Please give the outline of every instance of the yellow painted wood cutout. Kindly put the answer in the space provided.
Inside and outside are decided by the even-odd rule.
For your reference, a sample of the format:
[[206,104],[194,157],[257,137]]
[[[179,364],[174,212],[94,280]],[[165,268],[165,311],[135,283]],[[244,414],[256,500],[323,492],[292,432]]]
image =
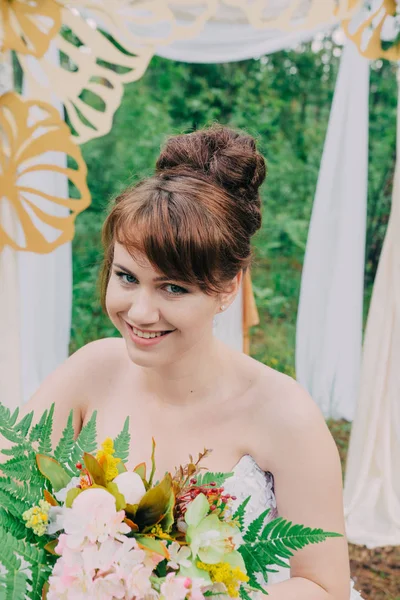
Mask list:
[[396,12],[396,4],[395,0],[383,0],[379,3],[376,3],[363,20],[355,22],[352,18],[343,20],[343,28],[346,34],[356,45],[360,53],[365,57],[372,60],[383,58],[389,60],[400,61],[400,45],[397,44],[385,50],[382,47],[381,35],[386,19],[391,18]]
[[[4,220],[0,220],[0,251],[7,245],[16,250],[23,250],[46,254],[64,243],[72,240],[74,233],[74,223],[76,216],[90,204],[90,195],[86,182],[87,169],[79,147],[72,141],[69,128],[52,105],[37,101],[25,101],[12,91],[0,96],[0,213],[6,211],[15,217],[19,227],[19,236],[4,228]],[[67,198],[47,193],[38,186],[31,187],[26,176],[32,174],[41,174],[45,177],[50,173],[58,173],[66,176],[79,194],[79,198]],[[48,163],[48,152],[64,153],[73,160],[76,167],[63,167]],[[52,204],[69,210],[66,217],[53,215]],[[37,219],[52,235],[46,235],[34,224]]]
[[47,50],[51,41],[58,32],[61,26],[61,8],[56,0],[0,0],[0,51],[13,50],[21,54],[27,54],[39,57],[43,56]]

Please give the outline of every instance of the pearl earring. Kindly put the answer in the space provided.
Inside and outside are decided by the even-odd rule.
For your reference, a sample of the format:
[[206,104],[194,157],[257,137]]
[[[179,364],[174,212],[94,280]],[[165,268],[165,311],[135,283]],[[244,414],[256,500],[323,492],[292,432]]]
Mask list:
[[227,306],[223,305],[220,307],[222,312],[223,311],[227,308],[225,307]]

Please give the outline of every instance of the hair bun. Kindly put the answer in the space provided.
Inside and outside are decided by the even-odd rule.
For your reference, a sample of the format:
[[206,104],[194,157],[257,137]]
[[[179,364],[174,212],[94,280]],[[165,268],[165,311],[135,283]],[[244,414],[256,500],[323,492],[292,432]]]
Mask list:
[[156,171],[159,175],[165,172],[172,172],[177,175],[190,173],[196,175],[205,176],[223,189],[229,194],[239,201],[249,203],[248,208],[252,214],[254,222],[254,232],[258,229],[261,223],[259,188],[266,177],[266,165],[264,157],[258,152],[255,139],[248,134],[240,133],[221,125],[213,126],[187,134],[178,135],[169,138],[156,163]]

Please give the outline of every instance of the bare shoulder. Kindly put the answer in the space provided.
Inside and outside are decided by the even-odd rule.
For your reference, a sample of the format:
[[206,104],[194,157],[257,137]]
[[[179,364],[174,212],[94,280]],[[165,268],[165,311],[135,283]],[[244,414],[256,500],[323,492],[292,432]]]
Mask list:
[[[286,461],[307,452],[308,447],[312,453],[317,447],[327,461],[328,457],[336,463],[338,455],[335,443],[330,433],[323,416],[318,406],[311,396],[295,379],[263,365],[265,368],[257,383],[257,397],[255,411],[254,427],[258,429],[253,439],[257,441],[254,451],[259,462],[268,463],[268,467],[278,469],[285,466]],[[274,448],[273,455],[265,456],[263,441],[267,435],[269,442],[268,446]]]
[[[20,409],[20,418],[33,411],[34,415],[34,422],[38,421],[44,411],[49,409],[54,402],[53,441],[58,440],[66,423],[69,413],[73,410],[73,424],[76,435],[80,432],[83,421],[82,417],[86,405],[93,396],[96,390],[100,389],[109,376],[110,371],[120,363],[123,356],[123,340],[116,338],[106,338],[89,343],[78,350],[48,375],[31,399]],[[5,441],[0,439],[0,448],[5,446]]]

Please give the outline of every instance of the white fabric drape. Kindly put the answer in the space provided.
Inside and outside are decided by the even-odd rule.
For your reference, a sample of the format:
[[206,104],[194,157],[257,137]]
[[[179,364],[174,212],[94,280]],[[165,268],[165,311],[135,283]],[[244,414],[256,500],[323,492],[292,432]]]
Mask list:
[[400,97],[399,93],[397,131],[397,162],[395,174],[391,214],[376,276],[365,335],[360,389],[355,420],[352,429],[347,461],[344,496],[347,534],[350,542],[366,545],[370,548],[389,545],[400,545],[400,378],[399,374],[400,354]]
[[358,388],[362,340],[362,314],[367,191],[369,62],[359,54],[354,44],[350,41],[343,51],[331,112],[311,219],[302,277],[297,324],[296,359],[297,378],[313,397],[326,417],[353,419]]
[[[19,348],[19,354],[14,357],[19,360],[19,365],[15,365],[5,374],[6,388],[10,388],[14,379],[18,380],[18,386],[14,386],[13,397],[8,397],[8,404],[14,408],[28,401],[47,375],[68,357],[72,302],[72,275],[71,244],[67,243],[50,253],[45,255],[28,252],[17,252],[14,264],[14,273],[18,288],[17,304],[19,313],[18,327],[7,321],[3,325]],[[54,195],[68,197],[68,182],[66,176],[48,171],[44,173],[39,171],[24,176],[24,184]],[[46,163],[66,167],[66,156],[61,153],[49,152],[42,156]],[[68,210],[53,204],[52,214],[59,216],[67,216]],[[58,60],[58,54],[53,47],[49,51],[53,61]],[[35,196],[35,204],[40,205],[41,198]],[[52,104],[62,111],[62,107],[53,100]],[[35,224],[46,235],[39,221]],[[28,95],[29,90],[23,89],[23,95]],[[33,61],[30,68],[36,69]],[[17,371],[20,377],[14,378]]]
[[[17,260],[17,252],[7,246],[0,253],[0,401],[11,409],[17,406],[16,402],[21,396],[21,363],[19,339],[17,333],[19,329],[19,306]],[[0,95],[13,89],[13,77],[10,53],[2,53],[0,57]],[[7,201],[1,197],[0,189],[0,221],[4,229],[14,236],[17,229],[17,216]]]
[[[20,325],[22,379],[22,402],[27,402],[40,385],[45,377],[68,357],[71,321],[72,301],[72,264],[71,243],[66,243],[49,254],[43,255],[22,251],[18,255],[18,264],[20,307],[21,312]],[[40,172],[29,174],[29,186],[62,197],[68,198],[68,180],[63,174],[47,171],[45,176]],[[50,152],[45,155],[46,163],[65,167],[67,163],[65,154]],[[54,204],[52,215],[66,216],[69,210]],[[59,60],[57,51],[51,46],[49,53],[55,63]],[[63,107],[53,98],[52,103],[63,115]],[[36,64],[33,60],[30,68],[34,69]],[[24,89],[24,95],[29,95],[29,90]],[[36,197],[36,202],[40,203],[40,198]]]
[[210,21],[204,28],[200,35],[192,40],[177,41],[170,45],[157,47],[156,54],[162,57],[182,62],[195,63],[215,63],[232,62],[255,58],[289,48],[301,43],[310,41],[319,32],[328,30],[333,25],[325,23],[309,30],[290,32],[284,32],[272,30],[256,30],[249,25],[228,23],[224,24]]

